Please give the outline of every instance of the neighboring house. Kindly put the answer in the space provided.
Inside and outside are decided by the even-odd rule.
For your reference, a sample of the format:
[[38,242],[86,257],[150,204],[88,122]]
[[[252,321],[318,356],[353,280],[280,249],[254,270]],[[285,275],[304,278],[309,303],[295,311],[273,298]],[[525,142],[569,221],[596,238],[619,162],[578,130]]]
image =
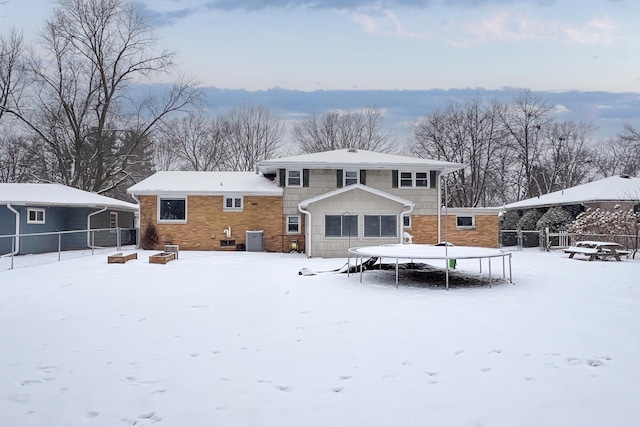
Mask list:
[[591,208],[611,209],[618,204],[625,210],[634,209],[640,212],[640,179],[626,175],[610,177],[558,191],[508,204],[504,206],[504,210],[526,210],[536,208],[545,208],[561,206],[579,206],[582,211]]
[[441,207],[441,176],[462,168],[461,164],[359,150],[345,149],[261,161],[256,166],[256,172],[160,172],[129,188],[128,192],[141,201],[141,234],[150,223],[155,226],[161,244],[168,242],[178,244],[185,249],[215,250],[248,248],[247,236],[252,237],[252,232],[262,232],[265,251],[288,252],[292,249],[303,250],[308,256],[323,257],[345,256],[347,247],[405,242],[410,239],[415,243],[436,243],[445,239],[457,245],[498,246],[498,209],[472,208],[448,209],[448,223],[444,222],[444,211]]
[[[6,237],[26,234],[95,229],[134,228],[138,208],[136,204],[126,202],[58,184],[20,183],[0,183],[0,255],[9,253],[26,254],[58,251],[58,236],[53,235],[14,237]],[[97,233],[92,237],[87,233],[75,233],[66,235],[60,242],[63,250],[86,248],[91,245],[102,246],[116,239],[108,233]]]

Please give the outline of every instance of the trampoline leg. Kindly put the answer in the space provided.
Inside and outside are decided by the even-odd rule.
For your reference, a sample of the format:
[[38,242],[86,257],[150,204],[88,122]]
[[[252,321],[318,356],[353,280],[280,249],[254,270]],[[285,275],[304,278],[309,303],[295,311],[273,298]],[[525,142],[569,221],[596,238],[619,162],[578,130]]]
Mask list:
[[512,283],[513,285],[512,276],[511,259],[511,254],[509,254],[509,271],[510,283]]
[[363,257],[361,254],[360,263],[361,261],[360,268],[360,283],[362,283],[363,269]]
[[350,277],[350,254],[348,251],[348,264],[347,262],[348,268],[347,273],[347,277]]
[[503,255],[502,259],[503,275],[503,280],[506,277],[505,272],[505,259]]
[[446,281],[445,279],[446,285],[446,290],[449,290],[449,260],[447,259],[445,259],[446,265]]
[[481,275],[482,272],[482,258],[479,258],[479,271]]
[[489,287],[491,288],[492,279],[491,268],[491,258],[488,258],[488,262],[489,276]]
[[396,290],[398,287],[398,281],[399,273],[398,262],[398,258],[396,258]]

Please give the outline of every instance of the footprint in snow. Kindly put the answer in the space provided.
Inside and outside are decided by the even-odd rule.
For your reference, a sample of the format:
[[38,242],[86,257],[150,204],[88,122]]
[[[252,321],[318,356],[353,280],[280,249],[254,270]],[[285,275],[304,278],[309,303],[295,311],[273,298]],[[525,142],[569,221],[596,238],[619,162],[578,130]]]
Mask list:
[[459,350],[454,353],[455,355],[459,355],[463,353],[465,351],[463,350]]
[[482,368],[481,371],[484,372],[490,372],[491,370],[491,368]]
[[354,377],[351,376],[349,375],[342,375],[338,377],[342,380],[348,380]]
[[432,371],[426,371],[425,374],[427,374],[429,376],[434,377],[432,376],[437,376],[438,374],[438,372]]
[[275,387],[278,390],[284,392],[290,392],[294,390],[294,388],[290,386],[279,385]]
[[499,354],[503,351],[502,350],[496,349],[493,350],[489,353],[494,353]]
[[334,393],[339,393],[343,392],[344,388],[340,387],[336,387],[331,389],[331,391]]
[[99,416],[100,413],[96,411],[88,411],[86,414],[87,417],[90,418],[94,418],[98,416]]

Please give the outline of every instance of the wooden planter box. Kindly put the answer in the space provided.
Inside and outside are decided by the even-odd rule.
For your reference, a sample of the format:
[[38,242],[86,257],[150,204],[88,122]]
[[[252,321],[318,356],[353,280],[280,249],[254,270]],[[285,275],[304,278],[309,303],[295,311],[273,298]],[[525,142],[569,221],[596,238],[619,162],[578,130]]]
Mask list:
[[157,254],[156,254],[149,257],[149,263],[164,264],[168,263],[168,262],[173,260],[176,259],[176,253],[172,252],[162,252]]
[[117,253],[112,255],[108,256],[108,262],[109,264],[114,263],[118,263],[123,264],[130,260],[135,259],[137,259],[137,253],[133,253],[125,255],[122,254],[124,253]]

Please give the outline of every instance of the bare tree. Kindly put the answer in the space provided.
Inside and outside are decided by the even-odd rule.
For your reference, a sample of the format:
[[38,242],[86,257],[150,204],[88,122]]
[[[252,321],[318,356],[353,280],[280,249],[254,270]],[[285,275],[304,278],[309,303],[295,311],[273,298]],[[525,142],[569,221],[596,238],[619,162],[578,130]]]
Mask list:
[[601,176],[606,177],[618,175],[625,175],[638,176],[640,173],[640,135],[634,128],[629,125],[625,125],[620,133],[615,137],[609,139],[599,146],[597,150],[597,173]]
[[11,134],[0,134],[0,182],[29,182],[33,168],[33,158],[28,141],[23,137],[18,136]]
[[382,110],[372,107],[361,110],[349,112],[337,111],[329,111],[321,116],[315,115],[309,115],[300,123],[294,127],[294,138],[301,152],[309,153],[349,148],[354,148],[382,152],[396,152],[396,142],[389,131],[384,126],[384,116]]
[[170,121],[162,133],[163,148],[172,150],[175,161],[175,168],[183,170],[206,171],[219,170],[224,167],[227,154],[228,121],[223,117],[210,119],[201,115],[190,114],[181,118],[177,118]]
[[283,124],[280,119],[263,106],[244,105],[233,109],[223,118],[226,122],[226,136],[228,143],[228,149],[224,169],[238,171],[252,171],[257,162],[263,160],[275,157],[279,152],[282,144]]
[[152,131],[173,112],[182,110],[197,101],[198,92],[191,81],[180,80],[162,95],[143,93],[132,85],[133,81],[171,72],[174,68],[172,51],[156,49],[157,41],[148,22],[139,14],[132,4],[124,0],[58,0],[58,5],[52,18],[47,21],[40,38],[43,51],[49,54],[44,59],[32,58],[29,67],[34,79],[30,110],[13,109],[8,111],[20,119],[26,127],[43,141],[48,162],[55,163],[48,178],[82,189],[104,193],[133,180],[132,170],[148,161],[152,154],[149,149]]
[[10,109],[18,105],[25,84],[23,60],[24,48],[22,33],[15,29],[11,29],[6,37],[0,33],[0,122],[5,113]]
[[594,179],[595,151],[592,147],[590,139],[595,130],[593,125],[582,122],[567,121],[553,123],[550,127],[543,146],[539,162],[532,171],[536,182],[540,184],[541,195],[554,191],[578,185]]
[[414,128],[414,143],[410,150],[414,156],[461,163],[465,164],[465,168],[448,176],[449,182],[450,203],[454,206],[487,206],[504,202],[499,193],[488,190],[497,188],[501,185],[495,181],[500,175],[501,160],[509,152],[504,149],[505,134],[500,121],[500,113],[505,107],[496,103],[486,104],[477,97],[466,103],[452,103],[445,110],[436,112],[422,119]]
[[515,172],[513,185],[517,188],[516,200],[532,197],[543,193],[543,186],[536,179],[534,172],[536,167],[539,163],[545,137],[549,132],[549,128],[553,121],[550,115],[551,109],[543,99],[529,90],[525,90],[514,98],[513,102],[501,115],[503,124],[510,137],[510,144],[516,157],[518,170]]

